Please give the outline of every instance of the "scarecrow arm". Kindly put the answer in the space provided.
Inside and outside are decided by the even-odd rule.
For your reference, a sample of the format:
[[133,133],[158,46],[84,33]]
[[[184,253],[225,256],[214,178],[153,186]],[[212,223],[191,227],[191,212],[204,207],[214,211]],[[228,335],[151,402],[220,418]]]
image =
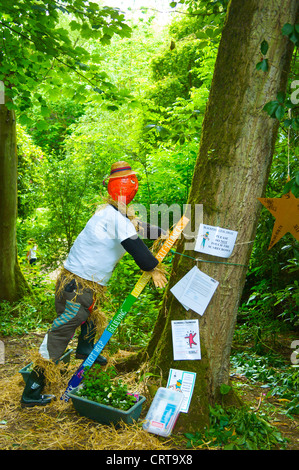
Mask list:
[[136,234],[132,237],[128,238],[121,242],[124,249],[132,256],[134,260],[141,270],[146,271],[152,271],[159,263],[158,261],[143,242]]

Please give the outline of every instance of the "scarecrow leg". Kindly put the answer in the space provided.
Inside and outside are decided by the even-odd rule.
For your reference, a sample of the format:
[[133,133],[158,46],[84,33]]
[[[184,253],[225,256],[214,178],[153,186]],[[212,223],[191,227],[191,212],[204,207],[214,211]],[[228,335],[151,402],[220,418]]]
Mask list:
[[[87,358],[92,351],[94,347],[94,342],[96,334],[96,329],[92,321],[87,321],[81,325],[81,332],[78,338],[78,345],[76,351],[76,358],[83,360]],[[107,365],[107,360],[104,356],[99,355],[95,361],[95,363],[102,365]]]
[[40,348],[40,353],[43,358],[56,362],[64,354],[69,342],[75,334],[76,329],[86,321],[90,314],[90,310],[89,309],[93,303],[93,294],[89,289],[85,289],[78,293],[76,291],[76,284],[73,280],[65,286],[61,292],[58,295],[56,290],[55,303],[57,317],[48,331]]

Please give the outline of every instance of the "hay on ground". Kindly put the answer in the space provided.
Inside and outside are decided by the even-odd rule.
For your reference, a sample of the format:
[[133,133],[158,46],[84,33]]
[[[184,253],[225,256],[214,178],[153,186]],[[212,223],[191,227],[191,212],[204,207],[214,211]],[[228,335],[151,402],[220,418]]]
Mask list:
[[[119,427],[112,425],[103,425],[87,418],[79,416],[75,410],[71,401],[65,402],[59,399],[66,387],[68,381],[77,368],[71,362],[64,371],[62,364],[57,367],[53,363],[46,368],[46,375],[50,392],[56,394],[57,399],[50,404],[44,407],[22,408],[20,404],[21,395],[24,388],[24,382],[20,373],[0,379],[0,449],[5,450],[124,450],[166,450],[172,448],[170,441],[147,432],[142,429],[142,421],[151,402],[147,402],[139,421],[131,425],[121,423]],[[144,394],[144,384],[140,382],[140,376],[138,372],[133,374],[124,374],[120,376],[134,392]],[[40,359],[32,353],[30,357],[41,366]]]

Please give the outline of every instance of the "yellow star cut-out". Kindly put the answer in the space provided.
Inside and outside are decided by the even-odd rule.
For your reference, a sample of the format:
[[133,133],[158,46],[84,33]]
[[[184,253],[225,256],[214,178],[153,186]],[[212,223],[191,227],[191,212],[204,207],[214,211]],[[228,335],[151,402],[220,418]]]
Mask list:
[[257,198],[269,211],[275,218],[275,222],[270,243],[268,249],[269,250],[288,232],[292,234],[299,241],[299,199],[295,197],[291,191],[279,198]]

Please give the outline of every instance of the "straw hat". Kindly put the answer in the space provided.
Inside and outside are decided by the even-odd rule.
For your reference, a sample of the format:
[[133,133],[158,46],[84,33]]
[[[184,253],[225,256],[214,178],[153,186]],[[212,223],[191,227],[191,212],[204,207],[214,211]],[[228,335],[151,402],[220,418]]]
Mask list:
[[114,178],[122,177],[124,176],[135,175],[135,173],[127,162],[123,161],[119,161],[117,162],[112,164],[111,169],[110,176],[109,174],[109,179]]
[[113,163],[111,167],[110,175],[104,178],[103,183],[104,186],[106,186],[106,180],[109,179],[109,180],[113,179],[127,176],[131,175],[135,175],[136,177],[136,172],[133,171],[131,167],[127,162],[123,161],[119,161],[114,163]]

